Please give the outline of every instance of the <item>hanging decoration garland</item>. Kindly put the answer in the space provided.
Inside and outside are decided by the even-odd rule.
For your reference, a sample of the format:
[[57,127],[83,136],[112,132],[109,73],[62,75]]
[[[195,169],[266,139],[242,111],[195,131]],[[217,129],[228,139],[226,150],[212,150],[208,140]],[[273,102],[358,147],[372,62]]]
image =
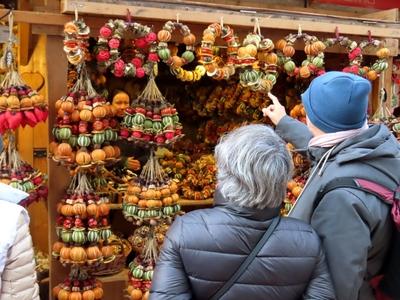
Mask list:
[[95,300],[102,299],[104,293],[101,282],[88,274],[86,270],[72,266],[69,276],[65,279],[63,283],[59,284],[52,289],[53,295],[56,299],[60,299],[66,300],[71,299]]
[[330,47],[336,44],[346,47],[348,55],[349,61],[349,65],[342,70],[345,72],[347,72],[364,77],[371,81],[375,80],[378,76],[378,75],[388,68],[388,63],[387,59],[390,55],[390,50],[384,47],[377,50],[376,54],[378,58],[371,67],[366,66],[362,66],[363,58],[363,53],[364,48],[371,46],[375,47],[379,47],[381,45],[381,41],[373,39],[370,36],[368,40],[358,43],[348,38],[340,35],[339,32],[338,27],[336,27],[335,34],[335,38],[330,38],[325,41],[325,44]]
[[254,30],[254,32],[247,35],[243,42],[243,46],[238,49],[238,55],[236,65],[240,67],[242,70],[239,76],[241,85],[245,87],[250,87],[251,90],[267,92],[271,91],[276,82],[277,74],[277,58],[276,54],[272,52],[274,48],[274,44],[272,40],[262,37],[258,19],[256,19]]
[[69,63],[73,65],[78,65],[85,61],[85,59],[88,59],[90,55],[88,51],[90,29],[81,18],[79,21],[77,14],[74,21],[67,22],[64,26],[64,47],[63,49],[66,54]]
[[89,265],[98,264],[104,260],[113,260],[113,247],[108,245],[108,240],[112,234],[109,223],[108,218],[109,213],[108,198],[100,197],[96,195],[92,186],[86,173],[78,173],[73,177],[68,189],[63,199],[59,202],[57,210],[59,214],[56,222],[57,226],[56,231],[59,240],[53,244],[53,248],[52,255],[64,264],[83,265]]
[[57,112],[56,124],[53,128],[53,134],[56,140],[50,144],[50,151],[55,161],[64,163],[71,167],[88,168],[106,163],[113,163],[117,161],[120,155],[120,151],[118,147],[112,144],[118,139],[117,129],[118,123],[115,117],[115,112],[112,106],[102,96],[98,95],[92,86],[85,65],[80,65],[80,74],[78,79],[74,86],[67,95],[56,101],[55,107]]
[[0,61],[0,68],[7,70],[3,80],[0,85],[0,134],[4,133],[7,129],[15,130],[20,126],[24,127],[28,125],[33,128],[37,123],[46,121],[48,114],[47,104],[43,96],[39,94],[25,83],[18,72],[14,55],[13,50],[15,40],[15,36],[13,34],[13,13],[10,11],[9,18],[9,37],[3,56]]
[[41,199],[46,199],[48,194],[48,189],[46,185],[47,177],[39,171],[35,169],[26,162],[22,161],[16,149],[16,137],[12,132],[8,131],[2,136],[3,148],[0,154],[0,182],[12,186],[12,187],[23,191],[29,194],[29,197],[18,204],[26,207],[35,201],[39,201]]
[[[134,77],[141,78],[151,73],[152,65],[159,60],[157,53],[156,44],[157,35],[151,31],[150,27],[134,22],[128,22],[118,19],[116,20],[110,20],[100,29],[100,33],[97,44],[96,53],[96,57],[99,69],[103,71],[109,68],[115,77]],[[124,59],[122,51],[126,52],[127,49],[123,50],[122,40],[129,36],[135,37],[131,42],[131,50]]]
[[148,84],[141,94],[126,111],[120,132],[121,137],[142,145],[157,145],[159,146],[171,144],[182,137],[182,128],[177,111],[163,96],[156,85],[154,75],[151,75]]
[[[170,21],[166,22],[162,30],[159,31],[157,35],[159,41],[158,46],[158,55],[163,62],[169,65],[172,74],[182,81],[196,81],[200,80],[205,73],[204,69],[199,66],[193,71],[184,70],[182,67],[183,66],[190,63],[194,61],[195,57],[194,53],[195,49],[194,44],[195,46],[196,39],[195,35],[191,33],[189,27],[181,23],[177,20],[176,22]],[[168,43],[171,39],[172,34],[175,30],[179,30],[183,37],[183,42],[186,46],[186,50],[184,52],[181,57],[175,55],[171,56],[171,52],[168,47]]]
[[[319,41],[317,37],[306,34],[302,32],[301,28],[300,26],[297,34],[290,34],[276,43],[276,47],[278,50],[278,63],[289,76],[299,77],[304,79],[314,75],[315,76],[322,75],[324,72],[324,51],[326,47],[323,42]],[[305,42],[305,46],[304,50],[307,55],[307,59],[303,61],[301,67],[297,67],[292,57],[295,55],[295,50],[293,46],[296,41],[301,39]]]
[[[205,67],[207,75],[212,78],[218,80],[228,79],[230,77],[235,74],[235,65],[238,53],[239,44],[236,37],[235,37],[233,29],[228,26],[224,26],[221,19],[221,24],[215,23],[208,26],[203,32],[200,54],[200,63]],[[227,62],[223,62],[222,58],[214,54],[214,47],[215,41],[219,36],[227,43]]]

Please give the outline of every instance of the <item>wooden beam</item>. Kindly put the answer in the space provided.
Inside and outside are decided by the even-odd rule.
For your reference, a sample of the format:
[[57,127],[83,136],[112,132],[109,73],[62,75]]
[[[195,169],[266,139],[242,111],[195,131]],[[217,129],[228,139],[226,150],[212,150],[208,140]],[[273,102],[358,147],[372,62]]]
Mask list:
[[[206,5],[163,4],[150,1],[143,2],[133,1],[118,1],[119,4],[87,1],[81,1],[79,9],[80,13],[86,14],[106,16],[125,16],[128,8],[134,17],[141,19],[164,20],[175,20],[178,13],[182,22],[193,22],[206,24],[219,21],[222,16],[224,23],[239,26],[253,27],[255,16],[259,19],[260,25],[264,28],[271,28],[287,30],[297,30],[300,24],[302,29],[309,32],[324,32],[329,33],[333,32],[335,27],[338,26],[342,34],[354,34],[367,36],[369,29],[374,37],[381,37],[400,38],[400,24],[391,24],[375,21],[364,21],[346,18],[341,18],[329,16],[319,16],[310,14],[298,13],[283,11],[259,10],[251,12],[244,11],[237,7],[236,10],[226,8],[222,9],[214,6]],[[76,1],[68,0],[63,0],[61,7],[63,13],[73,13]]]
[[370,19],[384,20],[393,21],[395,22],[399,20],[399,9],[397,8],[393,8],[395,9],[384,10],[366,14],[365,14],[361,16]]
[[18,38],[19,42],[18,47],[18,61],[20,65],[27,65],[29,62],[30,57],[31,35],[31,28],[30,24],[21,22],[22,23],[18,23]]

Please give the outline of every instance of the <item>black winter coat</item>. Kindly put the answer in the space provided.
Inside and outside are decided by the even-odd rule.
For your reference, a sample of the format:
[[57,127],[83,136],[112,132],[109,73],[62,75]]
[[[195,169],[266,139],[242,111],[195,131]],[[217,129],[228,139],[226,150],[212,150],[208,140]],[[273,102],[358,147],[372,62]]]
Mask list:
[[[270,209],[260,210],[238,207],[225,203],[216,192],[217,207],[209,209],[196,210],[176,219],[166,237],[154,274],[150,296],[150,300],[163,300],[210,299],[233,274],[255,246],[271,223],[271,219],[279,214],[279,209]],[[221,299],[225,300],[234,299],[264,300],[335,299],[332,284],[318,236],[310,226],[300,221],[283,217],[275,231],[247,270]]]

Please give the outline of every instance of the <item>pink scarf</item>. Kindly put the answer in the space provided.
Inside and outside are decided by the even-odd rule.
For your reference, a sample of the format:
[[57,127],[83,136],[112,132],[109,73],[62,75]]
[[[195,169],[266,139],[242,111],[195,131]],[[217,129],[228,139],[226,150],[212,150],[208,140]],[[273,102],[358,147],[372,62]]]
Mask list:
[[321,135],[313,137],[309,142],[308,147],[318,147],[329,148],[334,146],[340,143],[345,140],[353,137],[368,129],[369,127],[367,123],[364,126],[358,129],[349,130],[336,132],[334,133],[328,133]]

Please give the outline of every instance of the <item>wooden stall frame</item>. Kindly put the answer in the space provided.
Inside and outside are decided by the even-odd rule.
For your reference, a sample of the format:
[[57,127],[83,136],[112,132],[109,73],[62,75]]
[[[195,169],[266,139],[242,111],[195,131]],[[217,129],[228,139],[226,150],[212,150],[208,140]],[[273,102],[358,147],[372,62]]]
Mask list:
[[[61,4],[61,9],[64,14],[32,11],[14,11],[14,21],[23,24],[30,24],[30,28],[25,27],[24,32],[25,37],[29,29],[34,34],[47,34],[47,61],[57,63],[48,63],[48,76],[47,81],[50,113],[48,134],[51,135],[51,127],[55,117],[54,103],[58,98],[66,93],[67,69],[67,62],[62,47],[62,26],[73,18],[70,14],[74,12],[75,4],[79,5],[79,13],[84,15],[85,22],[92,28],[91,35],[96,36],[99,28],[110,18],[124,18],[128,7],[136,21],[146,24],[154,24],[156,28],[161,28],[166,20],[175,19],[178,12],[181,21],[187,23],[198,37],[207,24],[219,21],[222,16],[225,23],[232,25],[239,34],[244,36],[254,24],[254,17],[258,18],[265,35],[274,39],[285,35],[290,32],[297,31],[300,24],[304,32],[313,32],[319,35],[332,36],[336,26],[339,26],[342,35],[357,36],[359,40],[366,37],[370,29],[373,36],[385,40],[385,45],[391,50],[393,57],[399,54],[400,24],[393,22],[393,10],[388,21],[376,21],[377,14],[349,20],[347,16],[332,16],[320,13],[297,12],[274,9],[251,9],[233,7],[228,5],[217,6],[210,4],[200,4],[194,1],[187,2],[183,4],[166,4],[162,1],[130,1],[129,5],[122,1],[118,4],[102,3],[85,1],[64,0]],[[65,168],[56,166],[55,162],[49,161],[48,165],[49,183],[50,188],[49,195],[49,246],[51,254],[52,242],[56,240],[55,228],[56,212],[56,205],[69,181],[69,175]],[[127,279],[126,273],[122,272],[113,276],[103,278],[106,292],[113,296],[103,299],[118,299]],[[50,289],[64,280],[68,270],[52,259],[50,263]],[[379,81],[374,82],[374,98],[371,105],[376,109],[380,87],[385,86],[390,96],[391,88],[389,80],[385,82]],[[212,199],[198,201],[192,200],[183,200],[179,203],[183,206],[203,206],[212,205]],[[385,78],[389,79],[391,75],[392,59],[385,73]],[[334,47],[326,52],[344,53],[345,49]],[[22,60],[28,62],[27,49],[25,45]],[[110,204],[111,209],[121,209],[121,204]],[[4,14],[8,10],[0,9],[0,14]],[[302,49],[303,45],[296,45],[297,49]],[[372,50],[366,54],[374,54]]]

